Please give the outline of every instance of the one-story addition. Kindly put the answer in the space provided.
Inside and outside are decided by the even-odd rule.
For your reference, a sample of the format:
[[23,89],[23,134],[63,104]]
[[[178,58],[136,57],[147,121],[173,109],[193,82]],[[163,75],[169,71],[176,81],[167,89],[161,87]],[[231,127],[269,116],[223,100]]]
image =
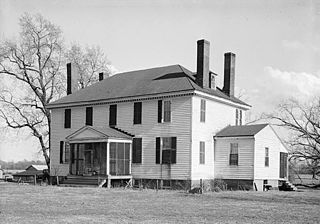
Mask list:
[[99,82],[80,90],[73,91],[75,75],[71,64],[67,64],[67,91],[68,95],[50,104],[52,122],[51,127],[51,175],[65,176],[70,180],[80,181],[86,179],[106,179],[112,182],[131,179],[133,182],[153,186],[159,183],[164,186],[173,186],[189,184],[198,184],[200,180],[211,180],[217,177],[225,180],[228,185],[238,189],[243,185],[252,189],[263,190],[263,183],[278,187],[278,181],[287,179],[287,151],[269,125],[244,125],[245,113],[251,106],[235,97],[235,54],[226,52],[224,66],[224,87],[220,88],[216,86],[216,74],[209,70],[209,41],[199,40],[197,44],[197,71],[194,73],[180,65],[174,65],[121,73],[105,79],[100,73]]

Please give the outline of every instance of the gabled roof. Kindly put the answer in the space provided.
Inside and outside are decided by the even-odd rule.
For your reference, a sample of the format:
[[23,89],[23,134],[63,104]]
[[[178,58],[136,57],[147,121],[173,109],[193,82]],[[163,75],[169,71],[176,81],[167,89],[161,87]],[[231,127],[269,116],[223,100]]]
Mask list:
[[49,168],[48,167],[47,165],[30,165],[30,166],[26,168],[26,170],[30,170],[28,169],[33,170],[41,171]]
[[70,140],[79,139],[107,138],[126,139],[132,139],[132,135],[131,135],[128,133],[120,132],[122,131],[118,130],[108,127],[101,128],[101,127],[84,126],[78,130],[66,137],[66,139]]
[[216,134],[215,137],[234,137],[249,136],[253,136],[257,134],[260,131],[267,126],[269,125],[267,124],[256,124],[254,125],[233,126],[228,126]]
[[97,101],[123,98],[128,97],[135,97],[152,95],[156,94],[171,93],[192,90],[198,90],[214,96],[232,101],[233,102],[246,106],[250,106],[239,99],[227,95],[217,88],[216,90],[202,88],[196,84],[195,80],[194,73],[179,65],[168,66],[148,69],[128,72],[121,73],[117,74],[83,89],[77,91],[49,104],[49,109],[61,105],[66,105],[76,103],[98,102]]
[[43,175],[43,171],[41,170],[26,170],[12,175],[13,176],[32,176],[37,175],[37,176],[41,175],[39,176]]

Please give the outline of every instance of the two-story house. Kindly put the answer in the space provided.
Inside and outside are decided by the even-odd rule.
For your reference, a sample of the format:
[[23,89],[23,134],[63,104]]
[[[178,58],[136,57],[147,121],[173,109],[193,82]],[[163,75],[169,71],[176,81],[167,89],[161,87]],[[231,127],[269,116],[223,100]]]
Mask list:
[[[235,88],[235,53],[225,53],[224,74],[224,87],[220,88],[216,86],[216,74],[209,70],[209,57],[210,43],[205,40],[198,40],[197,45],[197,71],[194,73],[180,65],[175,65],[121,73],[105,79],[101,76],[99,82],[83,89],[72,92],[72,85],[73,75],[70,63],[67,67],[67,89],[68,95],[50,104],[52,120],[51,129],[51,149],[50,153],[51,163],[51,175],[68,176],[95,176],[104,177],[109,180],[132,179],[136,182],[153,185],[159,182],[163,185],[181,185],[198,183],[200,179],[211,180],[218,176],[229,182],[243,180],[252,187],[256,177],[252,174],[255,165],[253,160],[248,167],[246,163],[244,169],[250,169],[250,175],[236,176],[237,172],[241,172],[244,159],[240,143],[235,147],[241,137],[237,136],[215,136],[222,130],[228,126],[233,127],[239,127],[238,133],[244,128],[245,113],[251,106],[234,96]],[[272,147],[266,144],[271,153],[279,154],[279,147]],[[243,151],[254,157],[255,143],[250,143],[252,147],[249,151]],[[279,168],[279,156],[272,158],[278,161],[269,164]],[[263,183],[267,177],[259,177],[258,184]],[[228,174],[224,177],[224,165],[228,170]],[[275,145],[282,144],[277,137]],[[249,142],[258,131],[249,137]],[[235,159],[237,153],[237,162],[231,161]],[[275,168],[271,172],[278,172]]]

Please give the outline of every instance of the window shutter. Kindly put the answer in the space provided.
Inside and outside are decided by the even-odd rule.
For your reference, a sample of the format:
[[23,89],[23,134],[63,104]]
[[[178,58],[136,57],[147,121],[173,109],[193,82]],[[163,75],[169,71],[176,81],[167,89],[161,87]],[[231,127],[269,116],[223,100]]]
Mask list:
[[162,121],[162,100],[158,100],[158,123],[161,123]]
[[109,110],[109,126],[116,126],[117,124],[117,105],[110,105]]
[[65,109],[65,115],[64,128],[71,128],[71,109]]
[[141,124],[142,112],[142,102],[138,102],[134,103],[134,124]]
[[64,142],[62,141],[60,141],[60,164],[64,163],[63,162],[64,148]]
[[132,162],[135,163],[141,163],[142,159],[142,138],[134,138],[133,140],[132,157]]
[[93,122],[93,108],[91,107],[87,107],[86,110],[86,123],[84,124],[92,126]]
[[177,145],[176,141],[177,143],[177,139],[176,137],[172,137],[171,140],[172,145],[171,156],[171,163],[174,164],[176,163],[176,153]]
[[156,164],[160,164],[160,137],[157,137],[156,140]]
[[71,163],[74,164],[75,158],[75,145],[73,144],[70,145],[71,150],[70,155],[71,159]]

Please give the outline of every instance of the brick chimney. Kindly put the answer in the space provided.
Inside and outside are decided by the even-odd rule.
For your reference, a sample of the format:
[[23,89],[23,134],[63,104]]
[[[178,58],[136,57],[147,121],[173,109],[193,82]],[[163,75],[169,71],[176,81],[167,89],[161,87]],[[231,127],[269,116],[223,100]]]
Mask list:
[[206,40],[202,39],[197,41],[197,70],[196,83],[203,88],[208,88],[210,87],[209,82],[209,60],[210,46],[210,42]]
[[73,93],[78,90],[77,81],[77,77],[78,73],[76,72],[77,70],[75,66],[71,63],[67,63],[67,95],[69,95]]
[[99,73],[99,81],[102,81],[104,78],[104,73]]
[[234,96],[235,86],[235,59],[236,55],[233,53],[229,52],[224,54],[225,58],[224,63],[224,81],[223,92],[230,96]]

